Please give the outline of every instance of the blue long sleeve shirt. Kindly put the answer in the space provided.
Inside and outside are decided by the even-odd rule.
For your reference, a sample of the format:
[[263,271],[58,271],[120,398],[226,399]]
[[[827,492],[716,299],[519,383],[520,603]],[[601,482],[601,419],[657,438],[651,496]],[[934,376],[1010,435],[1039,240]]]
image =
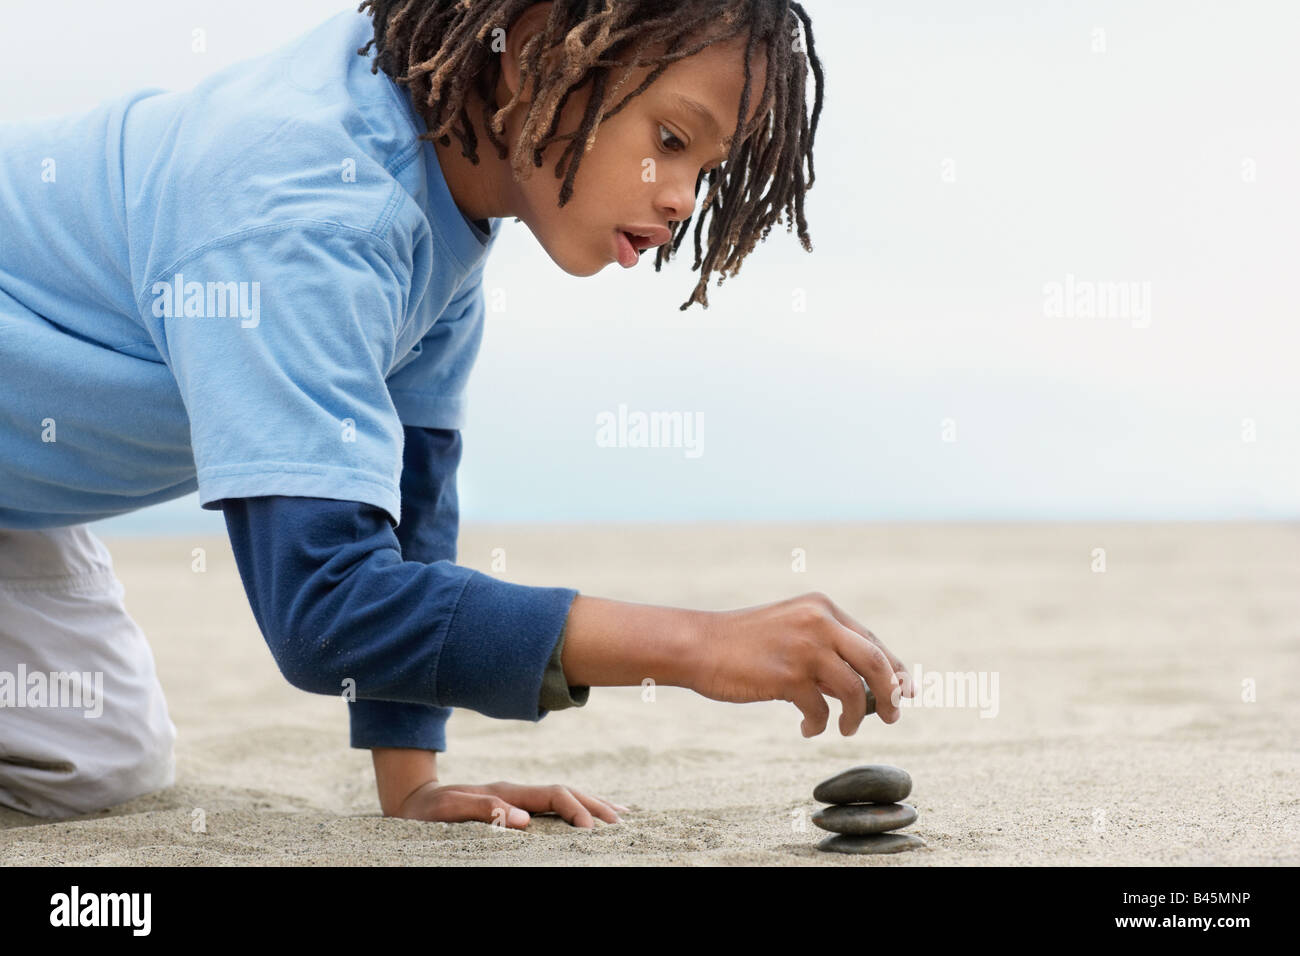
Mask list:
[[282,673],[296,687],[318,693],[355,696],[350,702],[351,746],[446,749],[445,724],[453,706],[464,706],[493,717],[539,720],[554,708],[585,705],[589,688],[567,686],[559,664],[564,624],[577,591],[571,588],[519,586],[455,564],[458,514],[455,474],[462,444],[457,430],[406,427],[401,492],[401,521],[395,532],[384,511],[364,503],[304,497],[274,496],[228,499],[221,502],[240,574],[256,619]]

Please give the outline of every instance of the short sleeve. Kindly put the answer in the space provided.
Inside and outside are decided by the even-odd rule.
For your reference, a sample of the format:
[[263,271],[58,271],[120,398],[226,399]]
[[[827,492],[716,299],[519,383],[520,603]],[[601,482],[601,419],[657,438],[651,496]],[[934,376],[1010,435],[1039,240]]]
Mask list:
[[444,429],[463,429],[466,417],[465,391],[468,380],[481,345],[484,330],[485,306],[482,277],[486,256],[465,279],[456,295],[406,359],[389,378],[389,390],[401,424],[407,426]]
[[304,496],[363,502],[385,510],[398,523],[402,430],[386,385],[409,295],[410,271],[386,241],[368,232],[322,223],[294,223],[252,230],[205,245],[147,284],[140,301],[141,312],[173,374],[189,417],[200,503],[213,509],[221,499],[271,495]]

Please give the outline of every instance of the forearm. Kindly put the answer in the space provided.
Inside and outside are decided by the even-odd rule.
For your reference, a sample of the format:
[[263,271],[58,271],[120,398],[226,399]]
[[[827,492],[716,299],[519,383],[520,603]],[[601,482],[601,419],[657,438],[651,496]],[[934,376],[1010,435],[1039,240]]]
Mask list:
[[436,752],[425,750],[394,748],[375,748],[371,751],[381,809],[385,816],[396,816],[405,799],[418,788],[437,779]]
[[[299,689],[333,695],[350,688],[357,700],[392,701],[438,706],[465,706],[491,717],[540,720],[539,696],[544,672],[577,591],[514,585],[442,559],[431,564],[404,560],[388,519],[379,509],[357,502],[272,496],[223,501],[237,564],[257,622],[283,675]],[[369,740],[369,745],[407,744],[404,740]]]
[[564,629],[563,666],[566,679],[572,685],[597,686],[638,686],[648,677],[660,686],[689,686],[699,651],[708,638],[712,612],[617,601],[579,594],[573,601]]

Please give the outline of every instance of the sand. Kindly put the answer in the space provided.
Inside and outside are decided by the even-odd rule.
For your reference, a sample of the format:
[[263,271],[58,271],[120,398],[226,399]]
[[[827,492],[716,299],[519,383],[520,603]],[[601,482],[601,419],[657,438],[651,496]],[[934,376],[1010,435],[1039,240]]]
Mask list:
[[[509,581],[570,587],[609,598],[722,609],[823,590],[923,671],[998,674],[997,716],[969,707],[912,707],[892,727],[869,717],[855,737],[840,737],[834,721],[818,738],[801,738],[799,713],[790,703],[725,704],[667,687],[646,703],[637,688],[593,688],[587,707],[554,712],[535,725],[456,711],[439,764],[442,782],[566,783],[633,807],[621,823],[584,831],[542,815],[522,834],[478,823],[445,824],[385,819],[379,813],[368,752],[349,749],[343,701],[296,691],[281,678],[247,607],[228,545],[222,538],[108,539],[131,611],[150,637],[179,736],[177,786],[97,814],[55,823],[0,810],[0,862],[8,864],[392,865],[613,864],[899,866],[1006,864],[1156,865],[1300,864],[1300,526],[1270,524],[1067,525],[1063,524],[699,524],[679,526],[465,527],[460,562],[487,571],[492,548],[506,548]],[[892,763],[910,771],[925,849],[882,858],[817,853],[811,790],[818,780],[856,763]],[[207,572],[191,571],[194,547],[206,548]],[[807,571],[790,570],[794,548],[806,549]],[[195,808],[204,810],[207,833],[190,831]],[[1092,571],[1094,548],[1105,548],[1106,572]],[[1255,701],[1242,701],[1247,680],[1255,681]]]

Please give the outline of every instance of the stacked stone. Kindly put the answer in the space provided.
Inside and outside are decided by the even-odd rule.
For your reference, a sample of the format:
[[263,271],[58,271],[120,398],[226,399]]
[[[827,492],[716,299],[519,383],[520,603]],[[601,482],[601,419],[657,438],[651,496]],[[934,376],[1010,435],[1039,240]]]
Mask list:
[[911,793],[912,781],[906,770],[888,765],[862,765],[842,772],[820,783],[813,791],[814,800],[831,805],[818,810],[811,818],[816,825],[834,833],[817,844],[822,851],[861,854],[895,853],[925,846],[924,841],[912,834],[893,832],[909,825],[917,819],[917,811],[910,805],[899,802]]

